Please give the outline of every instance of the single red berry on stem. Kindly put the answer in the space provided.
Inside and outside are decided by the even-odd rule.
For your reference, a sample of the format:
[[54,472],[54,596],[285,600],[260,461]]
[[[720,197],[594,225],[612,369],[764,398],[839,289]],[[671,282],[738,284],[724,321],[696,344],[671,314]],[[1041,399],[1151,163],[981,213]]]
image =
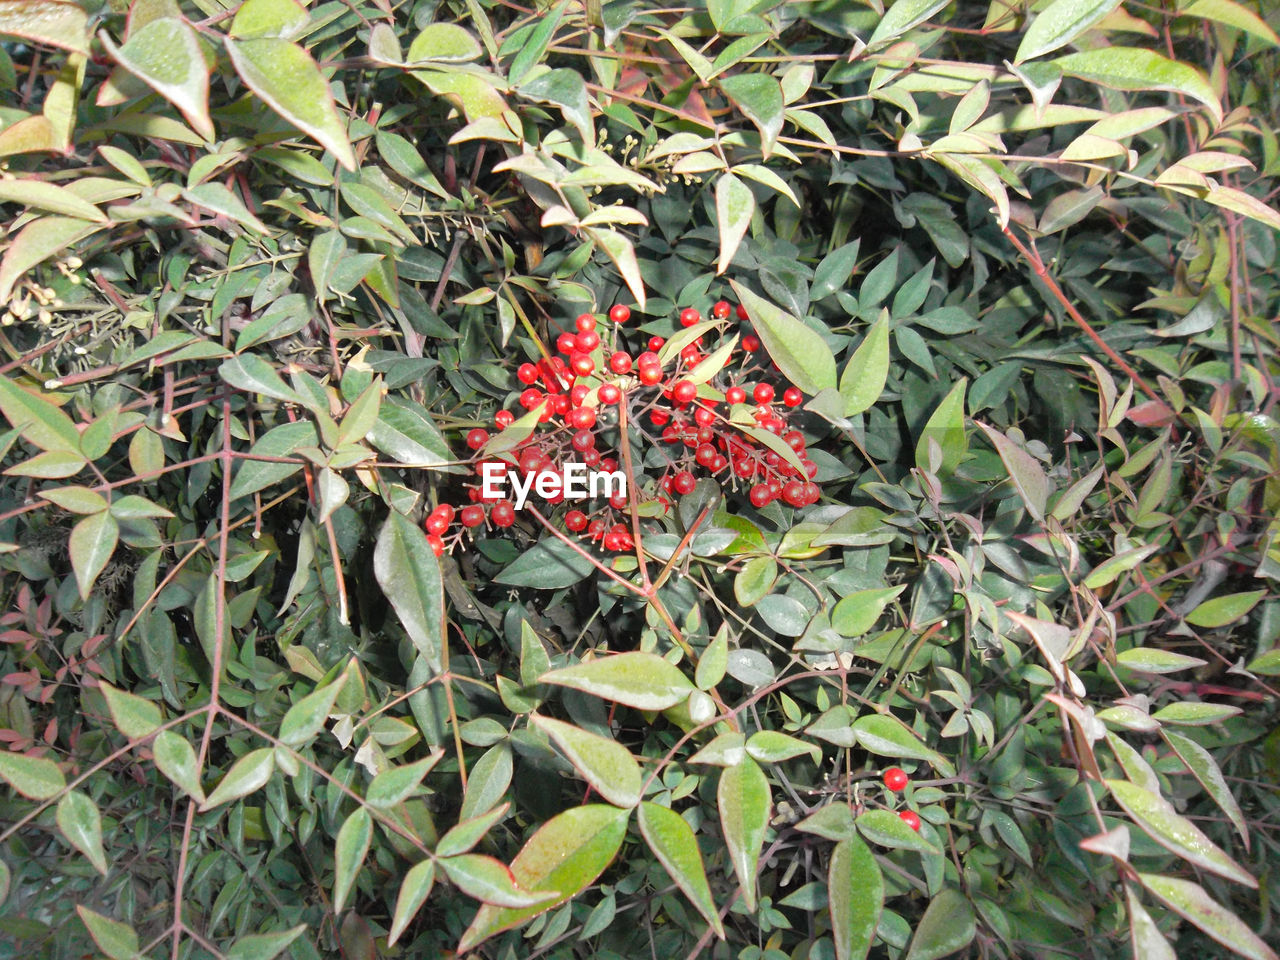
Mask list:
[[742,338],[742,346],[745,351],[750,352],[755,352],[759,350],[761,345],[759,340],[755,335],[749,334]]
[[701,315],[699,311],[691,307],[687,307],[682,310],[679,316],[679,320],[682,326],[686,327],[690,327],[698,323],[701,319]]
[[695,384],[688,380],[682,380],[674,385],[672,394],[674,399],[682,405],[690,403],[696,396],[697,392],[697,388]]
[[484,523],[485,517],[485,512],[483,507],[477,504],[473,504],[463,508],[460,513],[460,520],[463,526],[470,528],[476,527]]
[[445,546],[443,541],[440,536],[433,532],[428,534],[426,538],[434,554],[438,557],[442,556],[445,550]]
[[625,374],[629,372],[632,366],[632,361],[630,356],[626,353],[622,351],[617,351],[610,356],[609,361],[609,366],[612,371],[617,374]]
[[663,375],[661,367],[656,363],[640,365],[638,371],[638,378],[643,384],[650,385],[654,385],[661,381]]
[[727,301],[720,300],[714,305],[711,312],[714,318],[720,320],[726,319],[730,316],[731,308]]
[[571,531],[576,532],[580,532],[586,528],[588,524],[588,519],[582,511],[574,509],[568,512],[565,516],[565,525]]
[[466,434],[465,441],[468,447],[473,450],[477,450],[484,446],[489,439],[489,435],[487,431],[482,428],[473,428]]
[[500,429],[504,429],[516,420],[514,415],[511,411],[503,409],[496,412],[494,418],[494,425]]
[[736,314],[739,320],[744,322],[749,319],[748,314],[745,308],[742,304],[738,304],[736,308]]
[[490,513],[490,517],[495,526],[504,528],[509,527],[515,522],[515,511],[514,506],[509,500],[501,500],[493,505]]
[[903,790],[909,782],[909,778],[905,771],[897,767],[892,767],[885,770],[883,774],[883,781],[885,785],[890,791],[899,792]]
[[733,404],[740,404],[746,402],[746,392],[744,388],[740,386],[731,386],[726,392],[725,396],[728,403]]
[[576,318],[575,323],[576,330],[580,333],[587,333],[596,330],[596,321],[594,316],[588,313],[584,313]]
[[795,407],[800,405],[803,401],[803,394],[798,388],[792,387],[785,390],[783,396],[783,403],[789,407]]
[[616,324],[622,324],[627,322],[630,318],[631,312],[628,306],[621,304],[616,304],[609,310],[609,318]]
[[752,503],[756,508],[762,508],[768,504],[773,498],[772,492],[767,484],[760,483],[753,486],[750,491],[749,496]]
[[597,395],[602,404],[610,405],[618,402],[621,397],[621,390],[617,385],[610,383],[605,383],[598,388]]
[[758,404],[768,404],[773,400],[775,393],[774,389],[770,384],[764,383],[760,383],[755,386],[752,393],[754,401]]
[[650,338],[647,345],[650,352],[655,352],[661,349],[666,342],[664,338],[655,335]]
[[899,818],[913,830],[918,832],[921,827],[921,821],[919,816],[914,811],[908,810],[903,810],[898,813]]
[[599,346],[601,341],[598,333],[593,330],[576,335],[576,344],[579,350],[583,352],[590,352],[594,350]]
[[557,338],[556,344],[557,350],[560,354],[568,355],[574,351],[576,343],[576,336],[572,333],[566,332],[560,334]]
[[574,372],[580,376],[586,376],[592,373],[595,367],[594,362],[588,354],[584,353],[574,353],[571,358],[570,365]]
[[690,472],[686,471],[681,471],[674,476],[673,483],[673,487],[676,492],[683,495],[691,493],[694,489],[696,485],[696,480]]
[[517,378],[522,384],[531,385],[537,382],[539,373],[537,368],[533,363],[521,363],[517,370]]

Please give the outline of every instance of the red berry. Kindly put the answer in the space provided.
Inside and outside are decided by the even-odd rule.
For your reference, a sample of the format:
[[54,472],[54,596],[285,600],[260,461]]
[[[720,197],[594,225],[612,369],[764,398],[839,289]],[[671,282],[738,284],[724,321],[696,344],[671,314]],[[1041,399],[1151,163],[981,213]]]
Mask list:
[[483,507],[477,504],[475,504],[464,507],[460,513],[460,520],[463,526],[470,528],[476,527],[484,523],[485,517],[485,512]]
[[571,411],[567,418],[567,422],[573,427],[579,430],[589,429],[596,424],[596,414],[594,409],[589,407],[580,407]]
[[619,387],[612,383],[605,383],[598,388],[597,395],[601,403],[606,405],[617,403],[621,397],[621,391]]
[[588,313],[584,313],[576,318],[575,323],[576,330],[580,333],[587,333],[596,330],[596,321],[594,316]]
[[432,512],[431,516],[441,518],[447,527],[453,520],[455,516],[455,509],[451,504],[443,503],[437,506]]
[[537,381],[539,374],[538,368],[533,363],[522,363],[517,370],[517,378],[522,384],[531,385]]
[[589,387],[585,384],[575,384],[570,390],[569,397],[570,405],[574,407],[580,407],[584,403],[586,398],[590,391]]
[[643,365],[639,366],[638,373],[638,378],[643,384],[650,385],[654,385],[661,381],[663,374],[660,366],[655,363],[653,364]]
[[563,394],[558,394],[551,398],[548,409],[541,419],[544,420],[549,419],[551,412],[562,416],[568,413],[572,405],[570,398]]
[[[758,338],[754,335],[748,334],[742,338],[741,344],[744,350],[748,352],[754,352],[760,349],[761,344]],[[740,312],[743,308],[739,307]]]
[[745,402],[746,398],[746,390],[740,386],[731,386],[726,392],[725,396],[728,403],[733,404],[740,404]]
[[720,300],[714,305],[711,312],[713,318],[720,320],[726,319],[729,317],[731,309],[727,301]]
[[659,336],[652,336],[649,340],[647,345],[649,351],[654,352],[660,350],[665,343],[665,339]]
[[595,519],[590,522],[588,529],[588,535],[593,541],[598,539],[605,533],[605,525],[603,521],[599,519]]
[[490,513],[490,517],[495,526],[504,528],[509,527],[515,522],[515,511],[514,506],[509,500],[501,500],[494,504]]
[[556,342],[557,351],[562,354],[569,355],[575,349],[576,339],[575,335],[571,333],[566,332],[559,335]]
[[903,810],[898,813],[899,818],[913,830],[918,832],[921,827],[921,822],[920,818],[914,811],[908,810]]
[[465,440],[467,446],[473,450],[477,450],[484,446],[489,439],[489,433],[482,428],[472,428],[466,435]]
[[622,351],[617,351],[610,356],[609,361],[609,367],[611,371],[619,375],[628,373],[632,366],[632,361],[630,356],[626,353]]
[[755,386],[752,393],[752,397],[757,404],[768,404],[773,400],[775,393],[774,388],[770,385],[766,383],[760,383]]
[[610,309],[609,314],[610,319],[616,324],[622,324],[627,322],[630,318],[631,312],[628,306],[621,304],[616,304]]
[[599,334],[595,330],[579,333],[575,339],[578,350],[589,353],[598,347],[601,341]]
[[794,507],[799,507],[805,504],[805,494],[804,485],[798,481],[792,480],[783,486],[782,497],[788,504]]
[[574,372],[580,376],[586,376],[592,373],[595,367],[594,362],[588,354],[584,353],[575,353],[571,356],[570,365]]
[[434,554],[438,557],[444,553],[445,547],[443,540],[435,533],[428,533],[426,539]]
[[697,388],[695,384],[688,380],[681,380],[674,385],[672,392],[673,398],[679,403],[683,405],[690,403],[696,396],[697,392]]
[[516,420],[514,414],[508,410],[503,409],[496,412],[494,418],[494,425],[500,429],[504,429]]
[[682,310],[679,316],[679,321],[682,326],[686,327],[690,327],[701,321],[701,314],[695,308],[687,307]]
[[583,463],[588,467],[594,469],[600,464],[600,454],[596,449],[590,448],[580,454]]
[[644,351],[635,360],[636,367],[651,366],[661,366],[661,362],[658,354],[652,351]]
[[540,390],[531,387],[520,394],[519,400],[519,404],[527,410],[532,410],[541,404],[543,399],[544,394]]
[[626,494],[622,493],[616,493],[609,498],[609,503],[612,508],[616,510],[622,510],[626,508],[628,503],[628,498]]
[[715,421],[715,414],[708,407],[699,406],[696,410],[694,416],[695,421],[700,427],[705,426],[709,426]]
[[678,493],[683,494],[687,494],[692,492],[696,485],[696,480],[690,472],[686,471],[681,471],[674,476],[673,481],[673,489]]
[[670,414],[666,410],[658,409],[653,409],[650,414],[650,421],[656,427],[662,427],[668,424],[670,419]]
[[573,436],[571,440],[571,444],[576,451],[583,452],[594,447],[596,442],[594,433],[588,430],[579,430]]
[[[571,531],[576,532],[580,532],[586,528],[588,523],[588,519],[582,511],[574,509],[568,512],[565,516],[565,525]],[[613,310],[617,310],[616,306]]]
[[799,452],[804,450],[806,445],[803,435],[799,431],[791,430],[786,433],[782,439],[795,451]]
[[749,319],[748,314],[745,308],[742,304],[738,304],[736,308],[736,314],[739,320],[744,322]]
[[909,782],[909,778],[905,771],[897,767],[892,767],[885,770],[882,777],[884,784],[890,791],[898,792],[903,791]]
[[773,498],[772,492],[767,484],[762,483],[758,483],[751,488],[749,495],[751,501],[754,506],[758,508],[762,508],[768,504]]
[[821,497],[821,492],[818,486],[814,483],[810,482],[803,483],[805,500],[805,504],[813,504],[818,502]]
[[803,394],[798,388],[792,387],[785,390],[783,396],[783,403],[789,407],[795,407],[800,405],[803,401]]

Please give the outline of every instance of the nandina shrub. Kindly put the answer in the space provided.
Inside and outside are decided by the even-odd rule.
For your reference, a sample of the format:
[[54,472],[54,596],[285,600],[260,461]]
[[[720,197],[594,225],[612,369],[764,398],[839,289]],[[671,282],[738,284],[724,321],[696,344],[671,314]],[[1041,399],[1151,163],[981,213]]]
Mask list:
[[[1058,0],[1029,4],[709,2],[705,4],[196,0],[0,2],[1,410],[0,552],[0,952],[52,957],[380,956],[830,958],[1275,956],[1277,533],[1275,106],[1276,37],[1267,8],[1226,0],[1162,7]],[[587,500],[485,498],[486,463],[527,484],[575,462],[625,477],[627,489]]]

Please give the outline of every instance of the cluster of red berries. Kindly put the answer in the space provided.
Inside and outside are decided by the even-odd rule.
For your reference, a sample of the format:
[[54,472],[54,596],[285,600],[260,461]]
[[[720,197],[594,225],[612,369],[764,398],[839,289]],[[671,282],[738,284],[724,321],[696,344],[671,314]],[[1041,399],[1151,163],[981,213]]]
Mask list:
[[[910,782],[908,774],[900,768],[892,767],[885,770],[882,776],[883,782],[887,789],[895,793],[902,792]],[[902,810],[898,812],[898,817],[914,831],[919,831],[921,827],[921,820],[918,814],[911,810]]]
[[[618,458],[600,453],[599,438],[612,431],[608,444],[616,446],[617,406],[625,401],[631,425],[662,448],[662,473],[653,491],[633,491],[637,502],[657,503],[660,512],[669,509],[673,496],[691,493],[701,472],[745,489],[752,504],[761,509],[777,499],[796,508],[816,503],[821,493],[813,480],[819,468],[806,454],[806,437],[787,422],[805,398],[797,387],[769,382],[778,378],[776,367],[760,354],[761,342],[752,332],[743,331],[735,347],[708,361],[714,351],[703,343],[712,332],[728,343],[733,308],[723,299],[712,306],[709,322],[692,306],[677,315],[682,329],[668,341],[660,336],[645,337],[640,353],[627,350],[624,326],[631,318],[630,308],[619,303],[610,309],[604,338],[596,315],[583,314],[555,340],[556,354],[518,365],[515,377],[523,387],[516,404],[546,426],[495,458],[484,455],[494,435],[483,427],[471,428],[463,436],[479,475],[492,463],[514,466],[526,477],[555,472],[561,464],[572,461],[606,474],[618,471]],[[513,526],[517,511],[509,498],[486,498],[480,484],[468,488],[469,503],[457,510],[443,503],[423,521],[432,547],[439,555],[450,545],[446,538],[455,521],[459,526],[452,542],[488,521],[500,528]],[[618,518],[630,510],[630,496],[616,491],[594,510],[570,509],[561,518],[565,528],[614,552],[634,547],[630,525]],[[501,431],[515,422],[518,413],[503,408],[494,415],[493,426]],[[563,491],[544,495],[541,484],[537,492],[550,505],[564,501]],[[767,431],[782,442],[760,443],[758,431]],[[747,311],[738,305],[737,320],[748,321]],[[742,431],[742,425],[753,427],[756,437]]]

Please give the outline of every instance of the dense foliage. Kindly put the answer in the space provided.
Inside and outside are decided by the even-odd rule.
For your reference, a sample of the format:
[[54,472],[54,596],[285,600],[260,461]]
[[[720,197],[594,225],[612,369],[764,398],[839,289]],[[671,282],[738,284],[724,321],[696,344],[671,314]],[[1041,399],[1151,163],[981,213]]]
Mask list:
[[[1280,658],[1280,431],[1277,403],[1277,35],[1249,1],[1052,0],[990,3],[719,0],[677,8],[630,0],[0,0],[0,304],[0,452],[0,956],[216,957],[785,958],[1276,957]],[[532,475],[578,457],[625,475],[626,496],[494,504],[477,493],[483,461],[512,461]]]

